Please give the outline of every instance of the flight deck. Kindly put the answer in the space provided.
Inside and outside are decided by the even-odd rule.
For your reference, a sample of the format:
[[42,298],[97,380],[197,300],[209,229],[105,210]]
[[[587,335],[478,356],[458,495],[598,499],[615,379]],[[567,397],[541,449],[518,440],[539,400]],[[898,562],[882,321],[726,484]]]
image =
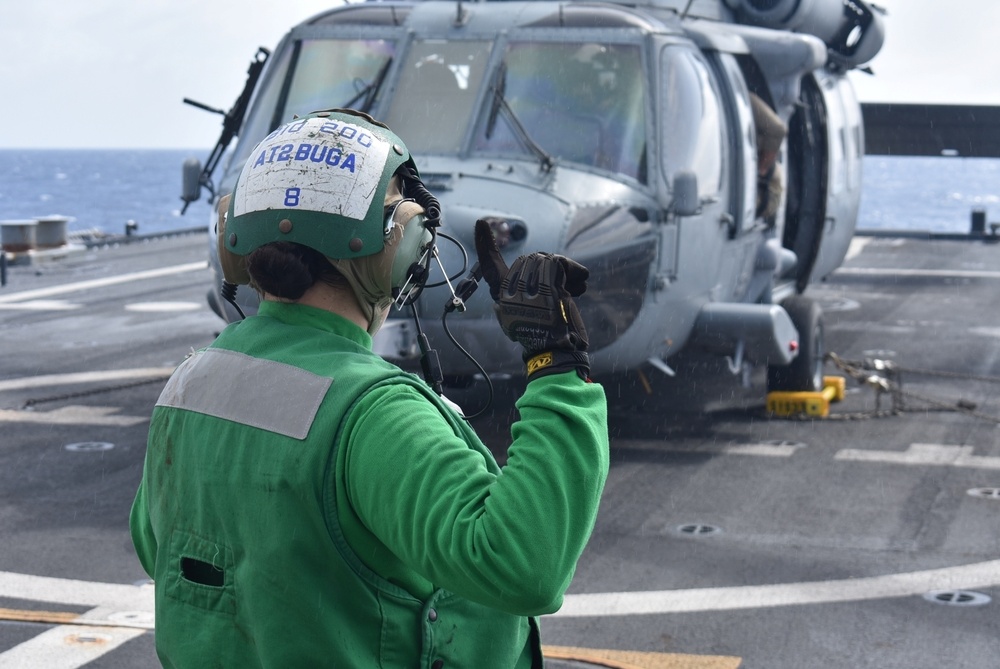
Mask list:
[[[694,353],[673,362],[675,377],[655,369],[602,379],[611,403],[611,468],[597,525],[561,611],[541,621],[550,667],[632,667],[781,669],[830,668],[994,667],[1000,646],[1000,540],[996,523],[1000,494],[1000,245],[982,239],[967,241],[858,236],[843,267],[807,291],[824,309],[827,374],[845,378],[845,393],[825,417],[768,415],[763,372],[749,369],[733,375],[715,358],[702,360]],[[8,266],[0,307],[0,668],[154,667],[152,589],[131,548],[127,515],[142,470],[148,417],[167,376],[189,351],[208,345],[224,325],[205,303],[208,238],[202,233],[69,248]],[[492,408],[473,423],[502,462],[518,385],[500,382]],[[486,396],[480,382],[452,397],[474,412]]]

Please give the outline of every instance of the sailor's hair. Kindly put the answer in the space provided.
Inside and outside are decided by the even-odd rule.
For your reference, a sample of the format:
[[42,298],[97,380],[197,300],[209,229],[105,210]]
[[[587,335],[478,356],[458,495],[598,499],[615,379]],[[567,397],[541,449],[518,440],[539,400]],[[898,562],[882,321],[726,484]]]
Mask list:
[[259,292],[270,294],[283,299],[297,300],[319,280],[331,285],[349,288],[347,281],[319,251],[300,244],[289,242],[272,242],[252,251],[246,258],[247,270],[250,276],[250,285]]

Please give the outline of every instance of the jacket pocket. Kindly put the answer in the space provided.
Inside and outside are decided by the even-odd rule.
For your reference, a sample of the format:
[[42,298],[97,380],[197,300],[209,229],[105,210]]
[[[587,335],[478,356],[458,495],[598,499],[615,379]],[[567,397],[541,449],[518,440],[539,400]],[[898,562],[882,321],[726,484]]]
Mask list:
[[234,579],[235,563],[232,549],[227,545],[175,529],[170,536],[167,562],[164,574],[158,574],[156,579],[163,578],[165,583],[164,593],[167,597],[198,608],[233,616],[236,611],[236,599]]

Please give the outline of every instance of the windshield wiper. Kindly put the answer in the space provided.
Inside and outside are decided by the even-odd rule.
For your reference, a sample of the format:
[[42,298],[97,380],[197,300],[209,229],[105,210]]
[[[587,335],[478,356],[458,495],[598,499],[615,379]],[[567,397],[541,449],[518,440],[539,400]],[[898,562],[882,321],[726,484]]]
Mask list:
[[490,139],[494,133],[497,116],[502,109],[509,126],[521,143],[533,153],[539,160],[542,169],[547,172],[551,170],[554,165],[554,159],[531,136],[505,98],[504,93],[506,85],[506,65],[501,63],[491,88],[493,97],[485,131],[485,138]]
[[374,102],[375,98],[385,79],[393,60],[390,56],[380,69],[375,78],[372,82],[364,86],[349,100],[339,107],[351,109],[360,100],[364,101],[357,110],[365,113],[369,112]]

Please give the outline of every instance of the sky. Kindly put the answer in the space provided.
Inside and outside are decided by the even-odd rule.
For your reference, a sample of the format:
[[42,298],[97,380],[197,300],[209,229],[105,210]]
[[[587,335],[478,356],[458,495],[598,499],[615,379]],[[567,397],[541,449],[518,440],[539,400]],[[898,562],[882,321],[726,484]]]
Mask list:
[[[212,148],[221,129],[221,117],[182,103],[185,96],[227,111],[242,89],[248,67],[259,45],[272,49],[292,25],[338,4],[339,0],[5,0],[0,2],[0,148]],[[992,38],[1000,21],[1000,3],[995,0],[880,0],[877,4],[887,9],[885,46],[870,64],[876,75],[852,74],[860,100],[868,102],[917,102],[1000,105],[1000,84],[993,75],[1000,70],[1000,49]]]

